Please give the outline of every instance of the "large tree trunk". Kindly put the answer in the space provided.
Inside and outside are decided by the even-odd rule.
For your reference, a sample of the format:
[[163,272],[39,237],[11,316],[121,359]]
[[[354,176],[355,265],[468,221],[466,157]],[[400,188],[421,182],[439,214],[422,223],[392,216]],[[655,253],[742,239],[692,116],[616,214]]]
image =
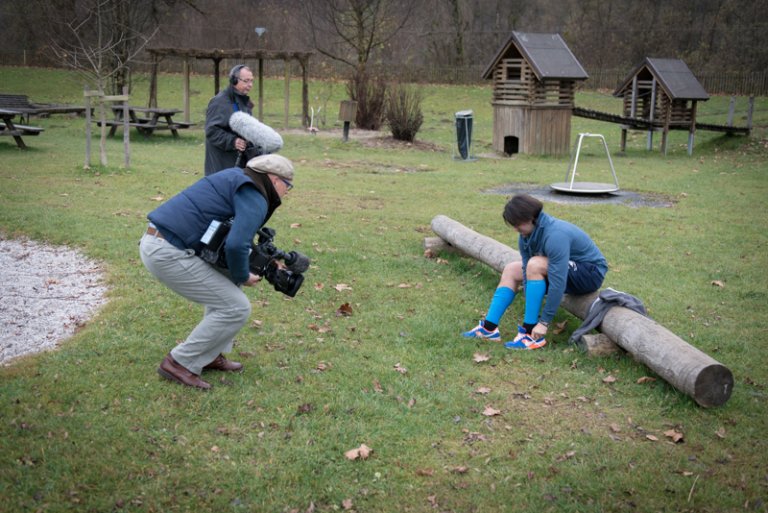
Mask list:
[[[730,397],[734,382],[733,375],[729,369],[683,340],[651,319],[629,309],[615,306],[608,311],[598,329],[639,361],[645,364],[677,389],[690,396],[700,405],[706,407],[723,405]],[[431,224],[433,231],[453,247],[501,272],[507,263],[520,259],[519,253],[511,248],[488,237],[482,235],[445,216],[439,215],[433,219]],[[599,292],[595,292],[587,295],[566,295],[561,305],[565,310],[584,320]]]

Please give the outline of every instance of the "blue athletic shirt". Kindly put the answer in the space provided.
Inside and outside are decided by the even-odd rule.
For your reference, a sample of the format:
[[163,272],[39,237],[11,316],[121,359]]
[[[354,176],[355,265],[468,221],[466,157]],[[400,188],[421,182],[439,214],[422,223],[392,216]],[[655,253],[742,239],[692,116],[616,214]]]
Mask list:
[[547,299],[540,319],[548,323],[552,321],[565,293],[568,275],[569,261],[592,263],[601,271],[604,276],[608,269],[607,261],[599,249],[591,239],[582,229],[571,223],[561,220],[542,212],[536,221],[534,231],[527,237],[519,236],[518,244],[522,259],[524,284],[527,282],[526,269],[529,259],[534,256],[544,256],[548,258],[547,280],[548,282]]

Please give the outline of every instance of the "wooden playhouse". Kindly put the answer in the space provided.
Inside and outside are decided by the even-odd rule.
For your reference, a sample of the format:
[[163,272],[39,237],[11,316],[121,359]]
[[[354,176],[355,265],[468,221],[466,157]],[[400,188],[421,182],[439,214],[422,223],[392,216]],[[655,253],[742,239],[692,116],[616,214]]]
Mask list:
[[[661,152],[666,154],[668,134],[673,129],[689,131],[688,154],[692,153],[693,143],[696,126],[696,118],[697,102],[709,100],[709,95],[684,62],[678,59],[647,58],[632,71],[615,91],[614,96],[623,98],[623,117],[640,120],[647,122],[648,138],[648,150],[652,148],[653,131],[662,131]],[[626,151],[627,131],[635,127],[631,124],[624,124],[621,133],[621,151]]]
[[544,155],[563,155],[569,153],[571,142],[571,118],[577,81],[587,80],[588,75],[559,34],[513,32],[483,73],[483,78],[493,80],[493,150],[509,155],[517,153]]

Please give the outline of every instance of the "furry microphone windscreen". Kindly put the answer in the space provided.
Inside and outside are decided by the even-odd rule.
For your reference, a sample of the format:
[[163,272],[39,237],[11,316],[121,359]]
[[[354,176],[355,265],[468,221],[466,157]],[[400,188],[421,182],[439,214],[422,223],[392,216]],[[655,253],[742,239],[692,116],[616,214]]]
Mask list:
[[260,122],[255,118],[248,114],[241,112],[234,112],[229,119],[229,125],[231,129],[244,139],[260,149],[263,154],[274,153],[279,151],[283,145],[283,139],[276,131],[267,125]]

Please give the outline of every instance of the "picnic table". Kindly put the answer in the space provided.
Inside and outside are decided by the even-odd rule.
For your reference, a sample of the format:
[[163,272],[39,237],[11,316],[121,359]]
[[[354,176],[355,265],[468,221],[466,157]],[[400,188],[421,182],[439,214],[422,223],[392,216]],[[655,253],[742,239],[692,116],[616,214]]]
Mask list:
[[43,128],[25,125],[18,125],[14,124],[13,119],[21,114],[18,110],[4,109],[0,109],[0,120],[2,120],[2,124],[0,126],[0,136],[12,136],[19,148],[26,149],[26,146],[21,135],[28,135],[35,136],[44,130]]
[[[160,108],[148,108],[129,106],[128,109],[129,119],[127,124],[131,127],[135,127],[140,133],[146,137],[150,136],[157,130],[170,130],[174,137],[178,137],[178,130],[191,127],[194,124],[174,120],[173,117],[182,111],[178,109]],[[114,119],[106,121],[105,125],[110,126],[109,136],[114,136],[117,128],[125,126],[123,118],[124,114],[124,107],[119,105],[113,105],[112,110],[114,115]],[[95,123],[100,126],[100,120],[94,120]]]

